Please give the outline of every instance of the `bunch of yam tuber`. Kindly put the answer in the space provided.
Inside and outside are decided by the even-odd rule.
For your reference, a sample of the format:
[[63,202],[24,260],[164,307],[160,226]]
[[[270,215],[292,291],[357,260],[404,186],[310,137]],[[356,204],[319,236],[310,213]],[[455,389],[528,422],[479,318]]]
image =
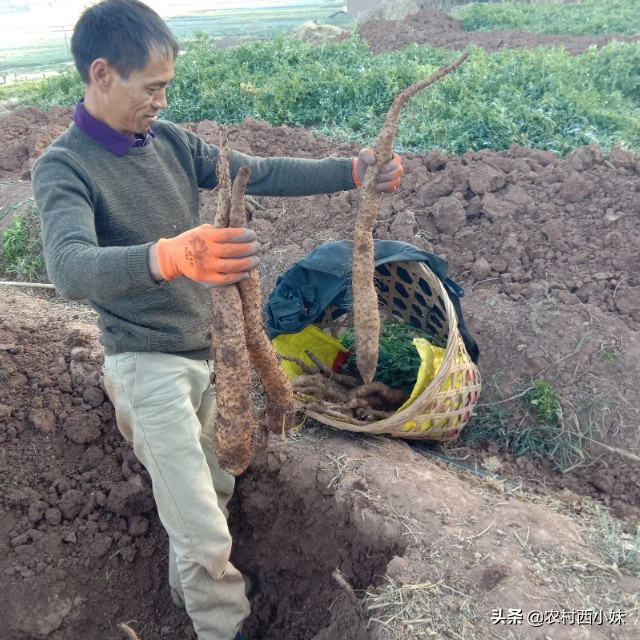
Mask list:
[[307,409],[326,414],[339,419],[346,419],[365,423],[386,418],[392,415],[398,406],[404,403],[410,395],[403,390],[395,389],[379,381],[375,381],[364,384],[361,376],[334,372],[332,368],[309,351],[305,351],[305,355],[314,364],[310,365],[297,357],[284,356],[283,359],[295,362],[304,373],[293,380],[293,388],[297,396],[305,398],[304,405]]
[[[263,440],[267,432],[283,433],[292,428],[295,412],[292,386],[265,331],[262,316],[262,299],[258,270],[252,269],[248,278],[237,283],[210,289],[212,308],[212,340],[215,370],[217,413],[215,448],[220,466],[236,476],[244,472],[254,457],[257,443]],[[229,165],[228,133],[223,129],[217,166],[218,192],[217,209],[213,224],[217,228],[233,227],[242,228],[247,226],[246,208],[244,194],[250,175],[249,167],[241,167],[232,183]],[[260,424],[254,424],[253,405],[251,394],[251,364],[259,374],[267,399],[264,417]]]

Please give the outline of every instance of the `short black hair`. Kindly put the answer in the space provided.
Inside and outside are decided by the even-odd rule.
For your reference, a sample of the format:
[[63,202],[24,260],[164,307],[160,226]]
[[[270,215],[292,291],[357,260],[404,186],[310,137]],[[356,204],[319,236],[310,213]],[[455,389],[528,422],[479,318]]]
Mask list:
[[176,59],[178,54],[178,42],[168,26],[155,11],[139,0],[103,0],[84,11],[75,26],[71,42],[71,48],[77,70],[85,83],[89,84],[89,70],[94,60],[104,58],[114,67],[122,78],[126,80],[132,71],[143,69],[146,65],[154,48]]

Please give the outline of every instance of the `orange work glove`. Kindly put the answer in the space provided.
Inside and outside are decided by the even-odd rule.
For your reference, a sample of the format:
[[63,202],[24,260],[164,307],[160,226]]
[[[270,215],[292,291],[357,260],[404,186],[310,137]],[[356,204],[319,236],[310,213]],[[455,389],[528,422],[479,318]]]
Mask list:
[[[394,154],[392,160],[385,165],[378,176],[376,186],[376,191],[381,192],[393,192],[397,189],[404,171],[401,158],[398,154]],[[370,149],[366,148],[361,150],[359,154],[352,162],[352,174],[354,182],[358,188],[361,186],[368,166],[375,164],[376,160],[374,151]]]
[[158,266],[162,276],[166,281],[181,275],[197,281],[217,285],[229,284],[248,277],[246,272],[260,264],[256,255],[257,247],[253,242],[256,238],[255,231],[241,228],[226,228],[216,229],[207,223],[169,239],[161,238],[156,246]]

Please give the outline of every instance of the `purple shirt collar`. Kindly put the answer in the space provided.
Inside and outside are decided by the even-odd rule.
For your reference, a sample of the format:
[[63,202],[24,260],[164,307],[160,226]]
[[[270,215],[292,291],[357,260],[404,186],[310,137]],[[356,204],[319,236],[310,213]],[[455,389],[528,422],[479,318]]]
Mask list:
[[154,136],[154,132],[150,128],[145,135],[136,136],[132,136],[119,132],[102,122],[93,117],[85,108],[82,99],[77,102],[73,115],[73,121],[84,134],[88,136],[121,158],[133,147],[145,146]]

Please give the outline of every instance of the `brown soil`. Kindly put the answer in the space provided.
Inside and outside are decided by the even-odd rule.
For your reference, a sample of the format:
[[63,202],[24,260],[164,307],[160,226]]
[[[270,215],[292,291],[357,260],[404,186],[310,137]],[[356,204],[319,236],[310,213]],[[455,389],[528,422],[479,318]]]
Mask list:
[[[617,148],[605,157],[597,147],[583,147],[564,159],[532,149],[469,153],[461,157],[406,154],[403,188],[383,199],[376,237],[403,240],[448,258],[451,276],[467,290],[462,301],[466,322],[480,344],[484,388],[478,413],[466,430],[503,420],[514,427],[528,418],[520,394],[541,376],[559,391],[566,430],[590,429],[592,441],[582,440],[586,459],[566,474],[559,473],[548,459],[509,455],[503,442],[420,448],[399,440],[343,433],[309,422],[284,442],[277,437],[239,480],[231,516],[237,566],[257,577],[258,587],[246,631],[252,639],[328,640],[442,638],[638,638],[640,579],[631,535],[640,521],[638,408],[640,292],[639,262],[640,158]],[[101,357],[92,310],[48,294],[3,287],[0,302],[0,606],[3,639],[103,640],[125,637],[117,625],[126,621],[145,640],[194,638],[187,615],[171,604],[166,577],[166,537],[156,516],[146,473],[115,428],[113,411],[101,387]],[[283,270],[324,241],[350,238],[359,196],[353,192],[295,199],[260,198],[251,222],[265,246],[261,274],[265,293]],[[0,116],[0,208],[29,200],[29,169],[36,155],[69,123],[69,110],[42,111],[30,108]],[[231,147],[258,155],[352,155],[359,147],[312,136],[305,131],[248,120],[230,129]],[[492,610],[590,610],[626,612],[625,624],[492,624]],[[434,13],[424,12],[400,24],[388,23],[375,37],[376,49],[396,47],[411,25],[411,41],[446,46],[433,36]],[[211,142],[219,140],[216,122],[186,125]],[[593,39],[555,39],[575,51]],[[519,46],[547,43],[547,39],[529,33]],[[458,49],[459,29],[439,34]]]
[[444,12],[435,10],[428,10],[406,16],[402,21],[386,20],[368,20],[361,25],[360,35],[369,43],[371,51],[375,53],[400,49],[408,44],[413,43],[447,49],[462,50],[472,44],[493,52],[503,48],[529,48],[543,46],[561,47],[573,54],[583,53],[591,46],[602,46],[614,40],[621,42],[630,42],[640,40],[640,35],[630,36],[615,33],[595,36],[574,36],[541,34],[517,30],[502,30],[490,32],[466,32],[460,22]]

